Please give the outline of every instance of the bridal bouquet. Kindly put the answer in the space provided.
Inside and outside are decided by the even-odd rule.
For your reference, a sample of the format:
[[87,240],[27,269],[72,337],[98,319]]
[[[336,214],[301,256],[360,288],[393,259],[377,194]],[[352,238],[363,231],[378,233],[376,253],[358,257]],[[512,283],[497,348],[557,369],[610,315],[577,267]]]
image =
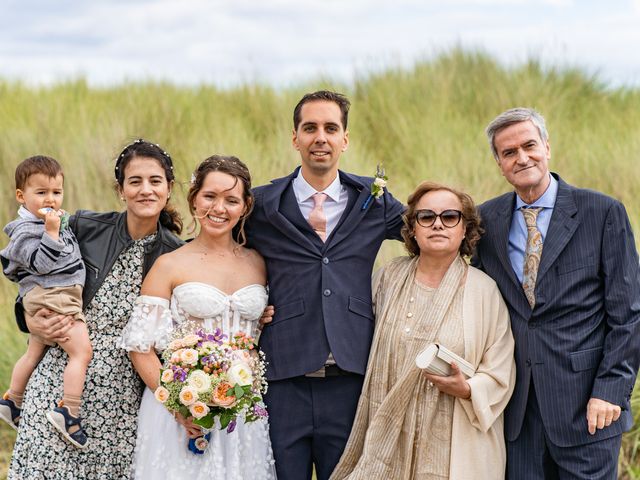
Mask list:
[[[160,384],[155,392],[155,398],[173,413],[179,413],[185,417],[193,417],[194,423],[201,426],[205,432],[212,430],[216,425],[230,433],[234,430],[239,416],[246,424],[268,416],[261,397],[267,390],[265,375],[266,365],[263,352],[258,352],[253,338],[242,332],[238,332],[229,338],[217,328],[215,332],[198,331],[172,341],[162,355],[163,361],[160,378]],[[201,453],[206,449],[210,434],[206,434],[190,442],[189,449],[196,453]]]

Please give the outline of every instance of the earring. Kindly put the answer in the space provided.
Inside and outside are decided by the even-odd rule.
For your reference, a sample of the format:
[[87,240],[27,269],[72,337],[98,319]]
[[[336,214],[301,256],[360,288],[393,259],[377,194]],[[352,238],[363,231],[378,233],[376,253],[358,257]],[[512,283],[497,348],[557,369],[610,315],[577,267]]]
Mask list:
[[169,192],[167,198],[168,201],[171,197],[171,192]]
[[120,196],[120,199],[123,203],[125,200],[124,196]]

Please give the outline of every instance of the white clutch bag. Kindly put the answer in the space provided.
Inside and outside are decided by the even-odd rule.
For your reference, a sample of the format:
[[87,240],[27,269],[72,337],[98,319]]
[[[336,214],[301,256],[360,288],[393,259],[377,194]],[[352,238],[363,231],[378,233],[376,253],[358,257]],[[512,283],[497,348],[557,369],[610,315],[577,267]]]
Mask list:
[[443,376],[449,376],[451,373],[450,363],[455,362],[465,377],[470,378],[475,374],[475,370],[473,366],[463,358],[439,344],[433,343],[416,356],[416,365],[420,368],[425,370],[431,374]]

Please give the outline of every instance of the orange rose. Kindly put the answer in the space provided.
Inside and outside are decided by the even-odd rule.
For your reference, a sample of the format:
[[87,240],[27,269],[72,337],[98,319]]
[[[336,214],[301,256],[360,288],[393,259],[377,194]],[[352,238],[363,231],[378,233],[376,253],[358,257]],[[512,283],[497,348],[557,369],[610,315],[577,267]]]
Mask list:
[[164,387],[160,386],[155,390],[154,395],[155,397],[159,402],[164,403],[168,400],[169,396],[169,391]]
[[184,386],[181,390],[179,394],[179,398],[181,403],[186,406],[189,406],[195,403],[197,399],[197,394],[194,389],[188,386]]
[[189,406],[189,410],[192,416],[197,419],[201,419],[209,413],[209,407],[202,402],[198,401]]
[[224,408],[228,408],[234,405],[236,401],[236,396],[228,396],[226,395],[229,389],[233,386],[227,382],[220,382],[215,388],[212,394],[211,400],[213,404]]

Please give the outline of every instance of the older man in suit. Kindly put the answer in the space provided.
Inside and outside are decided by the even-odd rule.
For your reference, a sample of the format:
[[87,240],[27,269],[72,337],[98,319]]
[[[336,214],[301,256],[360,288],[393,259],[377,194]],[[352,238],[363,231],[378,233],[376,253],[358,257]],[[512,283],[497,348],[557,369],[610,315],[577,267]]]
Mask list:
[[626,211],[621,203],[600,193],[571,186],[549,170],[550,148],[544,118],[533,109],[517,108],[503,112],[486,127],[490,145],[502,173],[515,190],[486,202],[479,207],[486,232],[479,244],[474,262],[496,281],[509,308],[516,349],[517,380],[514,394],[506,410],[505,429],[508,451],[508,479],[615,479],[622,433],[630,428],[633,422],[629,403],[640,361],[640,272],[637,251]]
[[339,157],[349,144],[347,125],[349,102],[344,96],[333,92],[320,91],[303,96],[294,111],[293,147],[300,152],[301,166],[288,176],[255,189],[255,207],[247,227],[248,243],[258,250],[266,260],[269,280],[270,303],[276,307],[273,319],[263,330],[259,345],[267,356],[269,388],[266,399],[270,417],[270,432],[279,480],[310,479],[314,463],[318,480],[328,478],[340,458],[351,429],[366,367],[374,326],[371,302],[371,273],[376,255],[385,238],[401,239],[402,213],[405,207],[385,191],[379,198],[371,195],[374,178],[352,175],[338,169]]

